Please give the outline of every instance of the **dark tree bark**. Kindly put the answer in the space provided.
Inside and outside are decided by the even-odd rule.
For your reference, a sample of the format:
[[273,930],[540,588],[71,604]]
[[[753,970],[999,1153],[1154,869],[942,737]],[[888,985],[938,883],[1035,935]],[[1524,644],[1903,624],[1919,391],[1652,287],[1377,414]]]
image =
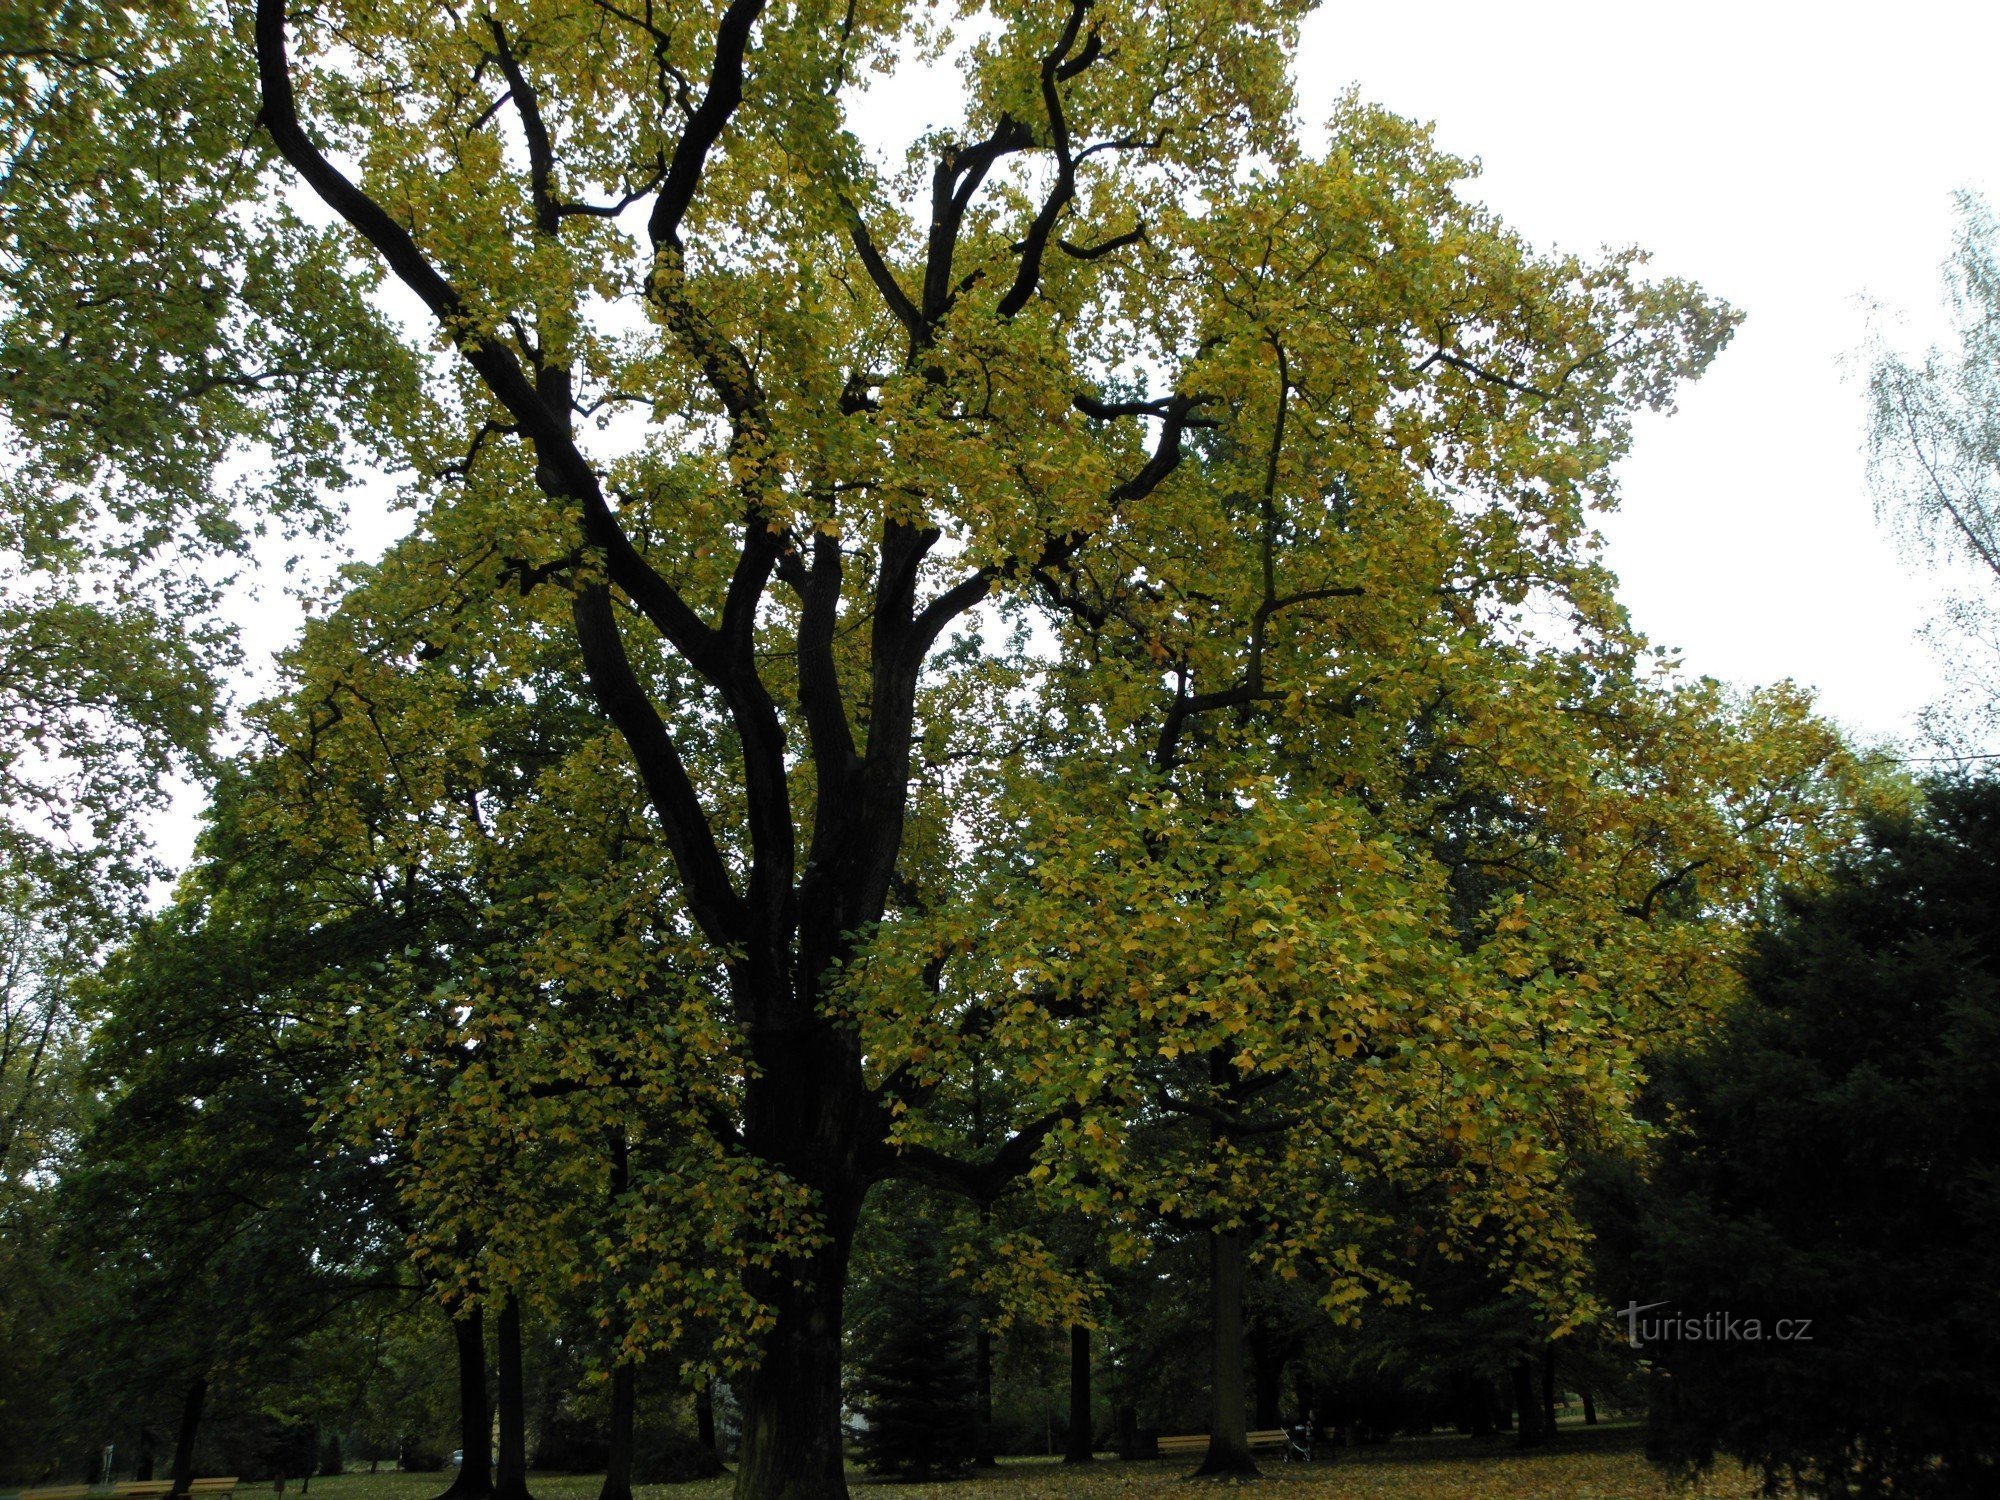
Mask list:
[[1513,1403],[1516,1416],[1516,1446],[1525,1448],[1536,1445],[1542,1440],[1538,1420],[1539,1403],[1536,1397],[1534,1376],[1529,1360],[1519,1359],[1512,1367],[1511,1376]]
[[[636,1392],[636,1366],[622,1362],[613,1369],[611,1380],[607,1467],[598,1500],[632,1500],[631,1483]],[[608,1194],[613,1211],[630,1186],[629,1142],[623,1127],[613,1126],[608,1135],[610,1166]]]
[[139,1448],[134,1474],[135,1481],[148,1482],[153,1481],[156,1462],[154,1432],[149,1426],[142,1426],[139,1435]]
[[488,1395],[483,1312],[475,1305],[452,1321],[458,1375],[461,1461],[456,1476],[439,1500],[489,1500],[493,1493],[491,1411]]
[[636,1367],[622,1363],[614,1369],[611,1376],[609,1431],[609,1449],[606,1475],[599,1492],[599,1500],[632,1500],[631,1482],[636,1402]]
[[1580,1391],[1584,1425],[1593,1426],[1597,1424],[1597,1413],[1592,1392],[1587,1386]]
[[701,1446],[720,1459],[720,1453],[717,1437],[712,1380],[705,1380],[696,1392],[695,1405],[697,1439]]
[[1080,1324],[1072,1324],[1070,1334],[1069,1427],[1064,1463],[1081,1464],[1094,1462],[1092,1403],[1091,1396],[1091,1340],[1088,1328]]
[[992,1335],[982,1315],[975,1330],[974,1348],[976,1396],[975,1403],[975,1430],[973,1466],[978,1469],[996,1469],[998,1465],[994,1446],[992,1412]]
[[1544,1441],[1552,1440],[1556,1434],[1557,1390],[1556,1377],[1556,1352],[1553,1342],[1544,1344],[1542,1356],[1541,1383],[1542,1420],[1540,1426],[1540,1433]]
[[824,1500],[845,1495],[843,1444],[838,1420],[844,1288],[858,1199],[844,1206],[836,1199],[829,1204],[825,1243],[800,1270],[800,1280],[774,1275],[758,1291],[773,1308],[776,1319],[745,1391],[743,1428],[734,1493],[737,1500]]
[[1128,1403],[1121,1403],[1114,1410],[1114,1422],[1118,1457],[1126,1462],[1141,1457],[1136,1408]]
[[206,1398],[208,1380],[205,1372],[194,1378],[184,1392],[181,1417],[174,1454],[171,1495],[186,1496],[193,1477],[194,1448]]
[[1267,1431],[1282,1428],[1282,1378],[1287,1354],[1282,1342],[1262,1322],[1252,1322],[1247,1335],[1253,1380],[1254,1410],[1250,1425],[1253,1430]]
[[518,1299],[510,1292],[502,1304],[497,1325],[497,1388],[498,1452],[493,1491],[494,1500],[532,1500],[528,1489],[525,1438],[526,1419],[522,1359],[521,1317]]
[[1210,1232],[1211,1388],[1211,1419],[1209,1444],[1198,1474],[1252,1476],[1259,1472],[1248,1446],[1244,1368],[1244,1254],[1240,1230]]

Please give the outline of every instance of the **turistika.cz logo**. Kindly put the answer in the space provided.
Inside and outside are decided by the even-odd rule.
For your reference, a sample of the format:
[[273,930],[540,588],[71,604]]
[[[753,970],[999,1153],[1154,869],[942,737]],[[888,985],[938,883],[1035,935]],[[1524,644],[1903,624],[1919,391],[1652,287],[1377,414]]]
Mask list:
[[1777,1318],[1768,1327],[1760,1318],[1713,1311],[1701,1314],[1662,1313],[1649,1317],[1641,1316],[1671,1305],[1665,1301],[1644,1304],[1631,1304],[1614,1315],[1626,1321],[1629,1344],[1636,1349],[1649,1342],[1759,1342],[1763,1341],[1810,1342],[1812,1318]]

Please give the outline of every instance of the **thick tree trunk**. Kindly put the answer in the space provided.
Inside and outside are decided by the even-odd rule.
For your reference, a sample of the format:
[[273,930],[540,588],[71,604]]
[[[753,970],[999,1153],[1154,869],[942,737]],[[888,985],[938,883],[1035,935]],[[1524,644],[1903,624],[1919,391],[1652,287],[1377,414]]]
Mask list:
[[142,1426],[139,1435],[139,1449],[133,1477],[135,1481],[148,1482],[153,1480],[156,1465],[155,1438],[153,1431],[150,1427]]
[[1540,1440],[1538,1413],[1539,1404],[1535,1396],[1533,1371],[1527,1359],[1520,1359],[1512,1366],[1511,1377],[1513,1402],[1516,1418],[1516,1446],[1525,1448],[1536,1445]]
[[636,1368],[630,1364],[619,1364],[613,1371],[611,1377],[608,1459],[606,1475],[599,1492],[599,1500],[632,1500],[631,1482],[636,1402]]
[[476,1307],[451,1320],[458,1372],[461,1462],[453,1481],[438,1500],[489,1500],[493,1492],[491,1415],[488,1397],[483,1313]]
[[206,1372],[193,1380],[184,1392],[182,1412],[174,1454],[171,1495],[186,1496],[193,1477],[194,1447],[204,1406],[208,1383]]
[[1209,1443],[1199,1475],[1256,1475],[1258,1471],[1247,1441],[1243,1311],[1244,1255],[1240,1231],[1210,1232],[1211,1382],[1211,1421]]
[[716,1427],[712,1380],[704,1380],[696,1393],[695,1408],[697,1439],[701,1446],[720,1458]]
[[[861,1160],[871,1146],[879,1147],[880,1116],[866,1089],[856,1034],[820,1018],[794,1019],[799,1004],[789,999],[777,1011],[788,1018],[752,1027],[752,1049],[756,1069],[745,1088],[743,1136],[749,1150],[813,1190],[821,1238],[814,1251],[751,1273],[746,1288],[772,1309],[773,1321],[746,1382],[735,1500],[847,1500],[840,1412],[844,1292],[854,1233],[870,1180]],[[851,924],[829,922],[803,901],[802,931],[826,924],[826,940]],[[818,947],[802,936],[799,968],[806,973],[823,973],[828,960],[804,956]]]
[[758,1293],[774,1307],[775,1319],[759,1363],[748,1379],[735,1490],[736,1500],[845,1500],[846,1491],[839,1412],[844,1285],[853,1232],[852,1213],[829,1214],[826,1243],[802,1270],[811,1276],[805,1284],[775,1279]]
[[1593,1426],[1597,1424],[1597,1413],[1592,1392],[1587,1386],[1580,1391],[1583,1421],[1586,1426]]
[[1068,1464],[1090,1463],[1094,1460],[1091,1388],[1091,1342],[1088,1327],[1074,1323],[1070,1329],[1069,1429],[1064,1462]]
[[527,1485],[525,1414],[520,1306],[516,1297],[510,1292],[501,1306],[497,1330],[497,1409],[499,1433],[497,1462],[493,1490],[494,1500],[532,1500]]

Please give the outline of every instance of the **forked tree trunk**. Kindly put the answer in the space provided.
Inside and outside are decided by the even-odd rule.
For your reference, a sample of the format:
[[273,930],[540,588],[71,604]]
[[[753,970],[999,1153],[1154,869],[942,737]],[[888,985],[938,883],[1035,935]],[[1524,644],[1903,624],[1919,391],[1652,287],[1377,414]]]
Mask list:
[[1197,1474],[1254,1476],[1259,1472],[1250,1452],[1247,1435],[1243,1312],[1244,1254],[1240,1230],[1210,1232],[1211,1420],[1208,1449]]
[[187,1496],[193,1476],[194,1447],[204,1406],[208,1382],[205,1372],[193,1379],[185,1391],[174,1457],[171,1495]]
[[1068,1464],[1084,1464],[1094,1461],[1091,1386],[1091,1342],[1088,1327],[1074,1323],[1070,1329],[1069,1429],[1064,1462]]
[[451,1319],[458,1372],[461,1462],[452,1483],[438,1500],[489,1500],[493,1493],[491,1414],[488,1397],[483,1313],[476,1305],[462,1315]]
[[632,1500],[631,1482],[636,1402],[636,1368],[629,1363],[618,1365],[611,1374],[609,1444],[606,1475],[599,1493],[599,1500]]
[[509,1293],[502,1305],[497,1326],[497,1408],[499,1435],[498,1456],[493,1490],[494,1500],[531,1500],[526,1481],[525,1418],[520,1304],[514,1294]]

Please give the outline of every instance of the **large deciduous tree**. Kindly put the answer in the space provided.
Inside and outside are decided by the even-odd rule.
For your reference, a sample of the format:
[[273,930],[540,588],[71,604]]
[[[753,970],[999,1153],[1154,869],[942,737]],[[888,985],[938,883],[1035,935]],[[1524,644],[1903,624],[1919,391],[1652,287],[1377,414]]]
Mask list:
[[[1650,994],[1712,969],[1723,944],[1669,923],[1650,946],[1609,919],[1739,905],[1760,862],[1807,842],[1825,744],[1810,732],[1708,795],[1714,765],[1648,713],[1641,661],[1595,563],[1588,512],[1609,497],[1631,412],[1668,401],[1725,339],[1732,319],[1688,287],[1640,280],[1636,257],[1541,257],[1459,197],[1465,164],[1440,156],[1420,129],[1344,104],[1324,151],[1303,146],[1285,73],[1300,7],[1072,0],[967,19],[957,114],[886,158],[860,138],[868,81],[901,52],[948,47],[928,11],[866,2],[665,11],[617,0],[508,0],[447,13],[401,1],[290,11],[224,0],[130,14],[177,59],[197,34],[222,59],[190,89],[183,112],[236,146],[235,203],[282,207],[296,182],[348,238],[291,227],[299,253],[264,266],[262,239],[209,255],[235,270],[304,369],[363,373],[337,385],[409,473],[419,515],[394,585],[357,604],[359,649],[423,699],[427,669],[539,703],[537,651],[562,649],[619,753],[591,756],[590,794],[542,803],[537,849],[592,860],[638,807],[656,819],[678,906],[655,946],[662,969],[701,1001],[718,1108],[687,1111],[694,1181],[735,1185],[746,1213],[785,1219],[740,1257],[730,1332],[761,1356],[747,1386],[739,1495],[838,1496],[841,1297],[854,1225],[870,1185],[896,1174],[988,1199],[1039,1157],[1048,1177],[1085,1205],[1109,1204],[1116,1171],[1091,1156],[1157,1083],[1140,1063],[1200,1057],[1220,1101],[1173,1092],[1161,1108],[1230,1109],[1257,1073],[1318,1084],[1379,1059],[1399,1080],[1442,1068],[1455,1108],[1436,1122],[1387,1084],[1363,1138],[1445,1127],[1476,1156],[1466,1181],[1543,1155],[1509,1113],[1570,1097],[1579,1114],[1617,1114],[1623,1040],[1595,1055],[1579,1034],[1623,1023],[1604,981],[1638,977]],[[425,996],[448,1046],[481,1026],[476,1064],[499,1127],[520,1101],[490,1084],[508,1059],[558,1045],[575,1002],[594,989],[615,1010],[646,934],[580,928],[619,957],[543,949]],[[399,839],[448,807],[473,842],[496,802],[472,775],[399,762],[374,683],[319,682],[297,698],[277,741],[303,759],[343,733],[390,746]],[[1481,828],[1507,827],[1517,771],[1531,782],[1512,859],[1524,880],[1574,849],[1591,854],[1578,884],[1454,910],[1434,771],[1480,767]],[[964,1092],[968,1058],[1005,1080],[974,1149],[924,1129],[931,1104]],[[285,451],[336,451],[342,407],[259,411]],[[122,391],[184,404],[176,370],[93,368]],[[1229,1156],[1202,1183],[1225,1228],[1252,1190]],[[404,360],[376,353],[383,321],[355,293],[384,277]],[[1481,1094],[1507,1048],[1538,1039],[1521,1088]],[[318,838],[365,848],[377,823],[334,806]],[[1355,1136],[1318,1102],[1311,1142]],[[605,882],[654,880],[654,865],[612,861]],[[579,870],[551,898],[592,907]],[[56,37],[93,35],[93,21],[58,15]],[[458,747],[461,769],[486,753],[475,730]]]

